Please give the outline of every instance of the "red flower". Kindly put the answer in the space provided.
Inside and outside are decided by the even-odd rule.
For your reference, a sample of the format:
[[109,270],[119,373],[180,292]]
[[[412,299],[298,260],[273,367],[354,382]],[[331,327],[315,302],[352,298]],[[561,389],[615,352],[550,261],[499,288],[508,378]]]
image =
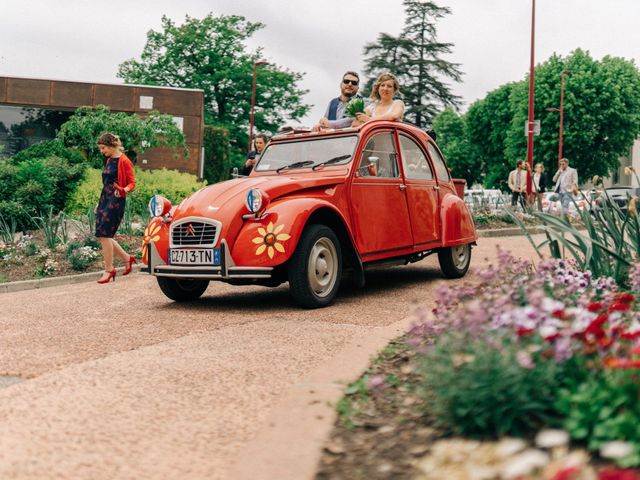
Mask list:
[[604,365],[609,368],[616,369],[621,369],[640,368],[640,360],[633,360],[624,358],[614,357],[609,357],[604,360]]
[[631,303],[633,302],[635,298],[633,294],[629,293],[621,293],[617,295],[616,296],[615,298],[618,302],[623,303]]
[[531,335],[534,331],[534,329],[521,327],[518,327],[516,330],[516,334],[519,336],[524,336]]
[[608,315],[604,314],[600,314],[591,322],[585,331],[585,334],[591,334],[597,337],[600,337],[604,335],[603,325],[608,321]]
[[[640,330],[635,330],[637,331],[629,332],[625,332],[621,333],[621,337],[626,339],[633,340],[639,338],[640,338]],[[632,353],[640,354],[640,347],[636,347],[632,350]],[[633,350],[636,350],[635,353]]]
[[630,310],[631,306],[629,303],[615,303],[608,308],[609,312],[620,311],[626,311]]
[[578,477],[577,476],[580,472],[579,468],[575,466],[567,467],[563,468],[555,473],[551,480],[571,480]]
[[638,344],[629,350],[629,352],[630,354],[635,355],[640,355],[640,344]]
[[603,302],[591,302],[587,307],[588,311],[593,312],[597,312],[603,309],[604,305]]
[[552,316],[553,316],[561,320],[565,320],[568,316],[565,310],[563,309],[557,309],[553,311],[552,312]]
[[598,474],[598,480],[640,480],[640,476],[635,470],[631,469],[626,469],[609,468],[601,470]]

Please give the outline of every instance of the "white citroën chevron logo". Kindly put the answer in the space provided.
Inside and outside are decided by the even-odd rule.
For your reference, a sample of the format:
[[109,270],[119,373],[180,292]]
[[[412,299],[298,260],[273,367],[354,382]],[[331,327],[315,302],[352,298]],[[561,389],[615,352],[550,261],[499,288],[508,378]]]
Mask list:
[[186,228],[185,236],[195,236],[195,230],[192,224],[188,224]]

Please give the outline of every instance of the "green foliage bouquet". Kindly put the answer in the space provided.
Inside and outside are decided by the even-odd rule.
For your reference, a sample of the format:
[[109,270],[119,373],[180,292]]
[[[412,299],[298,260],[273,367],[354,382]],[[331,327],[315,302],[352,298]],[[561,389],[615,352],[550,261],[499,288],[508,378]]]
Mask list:
[[362,98],[356,97],[350,100],[347,104],[345,108],[345,112],[348,117],[356,118],[357,113],[364,113],[365,104]]

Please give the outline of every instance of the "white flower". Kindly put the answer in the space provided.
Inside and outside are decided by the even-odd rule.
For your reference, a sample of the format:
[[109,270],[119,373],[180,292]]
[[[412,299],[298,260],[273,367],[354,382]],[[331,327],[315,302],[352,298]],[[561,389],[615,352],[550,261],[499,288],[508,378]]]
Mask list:
[[605,458],[617,459],[625,457],[629,455],[633,452],[633,444],[629,442],[619,441],[611,441],[605,443],[601,445],[600,450],[600,455]]
[[562,430],[554,429],[547,429],[541,431],[536,435],[535,439],[535,443],[538,447],[543,448],[553,448],[567,445],[569,442],[569,435],[566,431]]

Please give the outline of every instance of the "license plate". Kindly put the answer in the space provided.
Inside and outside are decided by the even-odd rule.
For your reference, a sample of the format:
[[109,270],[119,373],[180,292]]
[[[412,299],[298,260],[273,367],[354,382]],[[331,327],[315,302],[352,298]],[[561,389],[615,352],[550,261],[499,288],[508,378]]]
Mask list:
[[220,265],[220,248],[214,248],[212,249],[174,249],[170,250],[170,264],[175,265]]

